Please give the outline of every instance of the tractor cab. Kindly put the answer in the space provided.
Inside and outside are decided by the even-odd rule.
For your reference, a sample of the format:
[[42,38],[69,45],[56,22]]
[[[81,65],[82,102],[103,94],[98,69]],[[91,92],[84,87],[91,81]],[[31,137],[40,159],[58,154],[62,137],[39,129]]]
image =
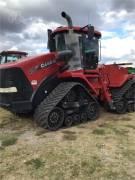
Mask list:
[[5,64],[6,63],[18,61],[18,60],[27,56],[28,54],[26,52],[18,51],[2,51],[0,54],[0,64]]
[[48,31],[48,47],[50,51],[50,52],[57,51],[57,52],[62,51],[71,50],[72,52],[72,57],[70,58],[69,65],[69,69],[72,70],[85,69],[87,70],[92,69],[96,69],[99,59],[99,40],[101,37],[101,33],[97,31],[95,31],[93,26],[89,25],[88,25],[84,27],[77,27],[73,26],[72,21],[69,15],[68,15],[64,12],[62,12],[62,17],[63,17],[67,20],[68,24],[68,27],[58,27],[55,31],[49,30]]

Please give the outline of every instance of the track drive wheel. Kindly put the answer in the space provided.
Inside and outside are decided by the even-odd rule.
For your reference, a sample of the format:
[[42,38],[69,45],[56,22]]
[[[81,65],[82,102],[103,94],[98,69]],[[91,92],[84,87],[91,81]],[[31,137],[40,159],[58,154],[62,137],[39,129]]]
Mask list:
[[94,120],[98,118],[99,116],[99,105],[95,102],[90,102],[87,107],[87,111],[86,109],[87,113],[88,120]]
[[53,130],[53,131],[57,130],[63,125],[64,119],[64,112],[61,108],[57,107],[56,107],[49,113],[48,120],[47,125],[48,123],[48,128],[49,130]]
[[121,100],[115,104],[116,109],[116,113],[121,114],[125,114],[127,112],[127,108],[128,104],[125,102],[127,101]]

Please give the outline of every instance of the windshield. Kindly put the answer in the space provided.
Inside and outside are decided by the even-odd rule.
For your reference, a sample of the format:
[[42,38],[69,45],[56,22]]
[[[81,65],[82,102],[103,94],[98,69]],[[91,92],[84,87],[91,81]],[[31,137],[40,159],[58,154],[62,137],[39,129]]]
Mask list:
[[24,57],[26,57],[26,55],[16,54],[10,54],[8,55],[1,55],[0,58],[0,64],[2,64],[10,62],[14,62]]
[[86,36],[85,35],[82,39],[82,46],[83,62],[83,68],[88,70],[91,69],[96,69],[98,64],[99,58],[99,43],[98,38],[94,37],[93,38],[89,38]]
[[96,56],[98,56],[99,52],[99,46],[98,39],[95,37],[94,37],[91,39],[86,38],[84,42],[84,45],[85,53],[95,53]]
[[[59,33],[61,34],[57,34],[55,37],[56,49],[58,51],[62,51],[68,49],[71,47],[68,48],[68,45],[66,44],[70,43],[67,41],[69,41],[68,37],[69,38],[67,35],[67,33]],[[79,43],[80,51],[82,50],[82,35],[79,33],[74,33],[74,36],[77,36],[79,42],[77,43]]]

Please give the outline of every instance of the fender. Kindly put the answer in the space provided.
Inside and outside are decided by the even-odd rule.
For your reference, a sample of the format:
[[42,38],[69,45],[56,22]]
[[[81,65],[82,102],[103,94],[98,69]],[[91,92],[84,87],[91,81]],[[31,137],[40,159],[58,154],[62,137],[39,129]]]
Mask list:
[[33,93],[31,97],[32,106],[35,108],[37,106],[42,102],[44,98],[46,98],[51,91],[60,83],[60,80],[57,76],[57,74],[53,75],[52,75],[42,80],[42,81],[38,87]]

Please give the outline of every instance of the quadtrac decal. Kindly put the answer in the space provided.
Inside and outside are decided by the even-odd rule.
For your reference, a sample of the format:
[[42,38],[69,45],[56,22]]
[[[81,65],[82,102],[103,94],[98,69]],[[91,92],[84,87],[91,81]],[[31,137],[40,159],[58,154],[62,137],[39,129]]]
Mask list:
[[54,58],[53,60],[49,60],[40,64],[39,64],[35,66],[30,69],[30,74],[32,74],[41,69],[47,68],[48,67],[56,63],[56,61]]

